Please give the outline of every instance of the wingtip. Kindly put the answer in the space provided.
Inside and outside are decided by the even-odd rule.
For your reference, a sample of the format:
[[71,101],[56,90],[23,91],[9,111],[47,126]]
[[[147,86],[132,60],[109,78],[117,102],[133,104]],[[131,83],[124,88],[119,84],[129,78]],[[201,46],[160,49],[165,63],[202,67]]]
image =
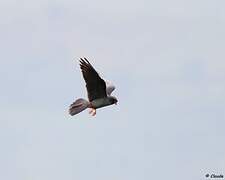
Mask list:
[[80,64],[80,66],[84,66],[86,63],[83,58],[80,58],[79,62]]
[[84,57],[84,60],[89,64],[91,63],[87,60],[88,59]]
[[82,62],[85,60],[82,58],[81,57],[79,61]]
[[82,57],[84,58],[80,58],[79,63],[80,61],[80,66],[88,66],[92,67],[92,66],[89,61],[88,61],[86,57]]
[[81,57],[79,61],[84,64],[90,64],[88,60],[84,57],[82,59]]

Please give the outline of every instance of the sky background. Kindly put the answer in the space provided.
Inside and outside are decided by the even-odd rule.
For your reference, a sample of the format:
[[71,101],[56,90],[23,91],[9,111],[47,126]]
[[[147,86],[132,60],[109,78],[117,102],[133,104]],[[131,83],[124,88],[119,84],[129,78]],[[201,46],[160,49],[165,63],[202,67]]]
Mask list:
[[[205,173],[225,174],[225,54],[225,2],[221,0],[133,0],[115,1],[91,0],[42,0],[36,1],[20,0],[0,0],[0,7],[0,88],[0,143],[0,179],[9,180],[112,180],[138,180],[142,179],[193,180],[205,179]],[[97,110],[97,117],[91,117],[87,111],[71,118],[68,113],[68,106],[77,98],[86,96],[86,89],[78,65],[78,58],[86,56],[99,73],[106,79],[114,83],[117,88],[113,94],[119,99],[118,105]]]

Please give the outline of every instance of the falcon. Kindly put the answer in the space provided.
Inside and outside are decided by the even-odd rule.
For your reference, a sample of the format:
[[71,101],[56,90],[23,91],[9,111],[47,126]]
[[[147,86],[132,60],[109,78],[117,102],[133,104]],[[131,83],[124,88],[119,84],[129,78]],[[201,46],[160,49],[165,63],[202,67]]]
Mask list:
[[117,104],[118,101],[116,97],[112,96],[111,93],[115,90],[115,86],[108,82],[104,81],[93,67],[86,58],[80,58],[80,67],[84,80],[85,80],[88,97],[88,101],[82,98],[77,99],[74,103],[71,104],[69,110],[69,114],[72,116],[77,114],[83,111],[88,108],[90,108],[89,114],[90,114],[95,117],[96,113],[96,109],[115,104]]

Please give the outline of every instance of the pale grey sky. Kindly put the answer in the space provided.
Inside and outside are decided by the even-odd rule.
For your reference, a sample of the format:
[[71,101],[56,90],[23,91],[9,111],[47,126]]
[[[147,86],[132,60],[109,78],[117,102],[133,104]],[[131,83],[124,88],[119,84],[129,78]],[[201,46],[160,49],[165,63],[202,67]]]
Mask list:
[[[225,2],[221,0],[185,0],[132,1],[74,0],[50,0],[30,1],[2,0],[0,4],[0,80],[1,84],[0,103],[1,108],[0,129],[0,139],[1,143],[0,154],[0,179],[9,180],[91,180],[136,180],[143,179],[194,180],[205,179],[205,173],[225,174],[225,54]],[[119,100],[118,106],[114,106],[98,110],[96,118],[91,117],[87,111],[73,117],[68,116],[68,106],[78,97],[86,97],[85,86],[78,65],[78,57],[86,56],[103,77],[113,82],[117,87],[114,94]]]

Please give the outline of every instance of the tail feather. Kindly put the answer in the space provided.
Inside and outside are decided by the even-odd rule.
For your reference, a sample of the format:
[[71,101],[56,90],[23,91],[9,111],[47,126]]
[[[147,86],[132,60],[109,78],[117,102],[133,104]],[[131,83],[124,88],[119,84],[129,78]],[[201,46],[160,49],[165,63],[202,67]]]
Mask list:
[[81,112],[87,108],[88,108],[89,104],[90,103],[86,100],[81,98],[79,99],[78,99],[73,103],[71,104],[69,110],[69,114],[72,116],[77,114]]

